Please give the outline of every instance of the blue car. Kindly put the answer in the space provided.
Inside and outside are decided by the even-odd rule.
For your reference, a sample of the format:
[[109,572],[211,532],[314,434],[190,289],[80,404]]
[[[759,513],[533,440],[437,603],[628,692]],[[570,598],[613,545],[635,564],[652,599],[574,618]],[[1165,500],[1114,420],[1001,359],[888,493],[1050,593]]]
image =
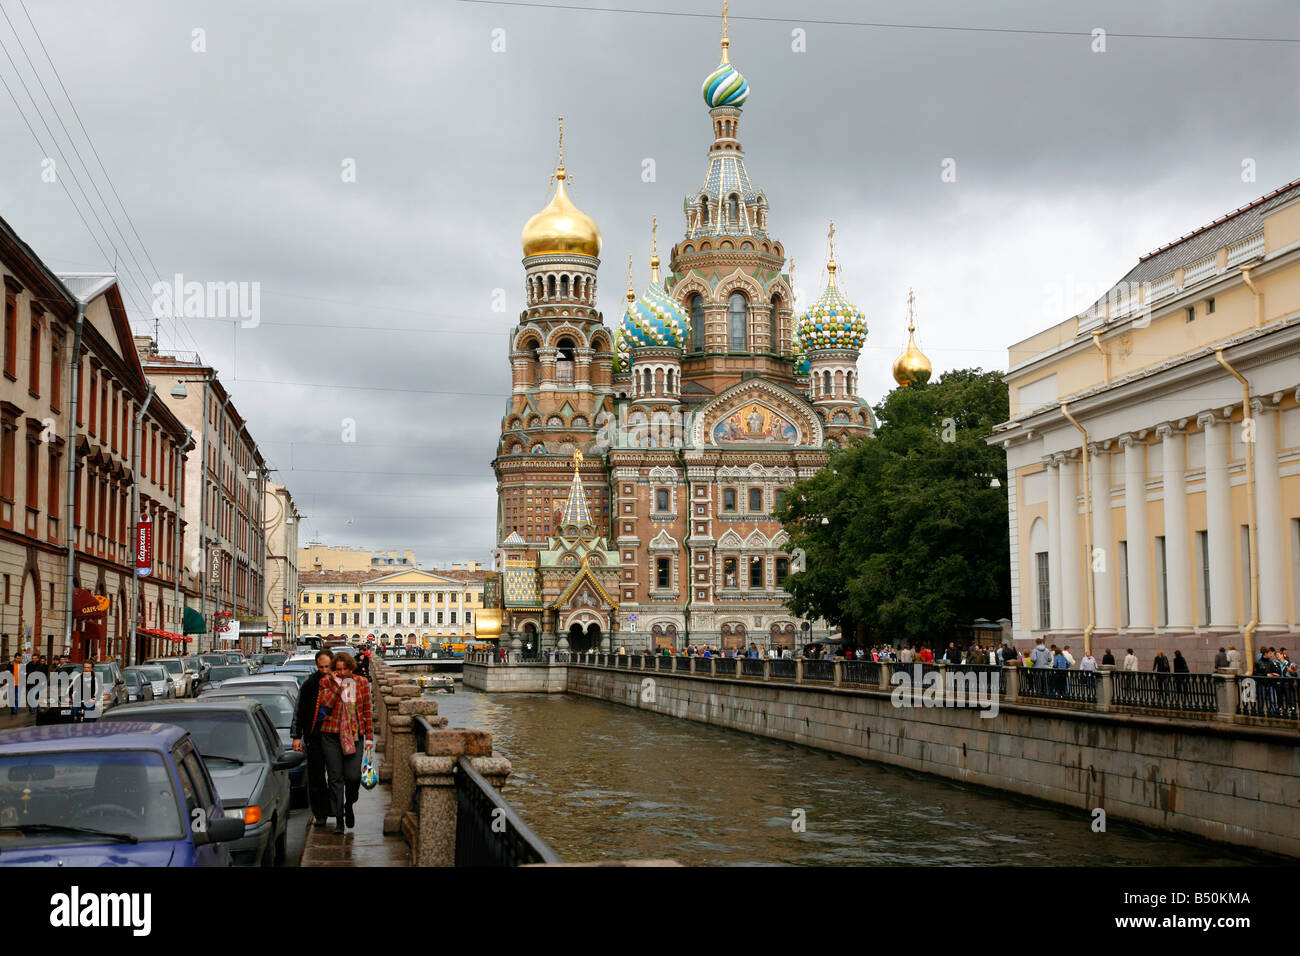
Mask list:
[[244,836],[244,820],[225,816],[215,784],[187,731],[177,726],[142,721],[42,726],[0,731],[0,866],[230,866],[232,857],[226,844]]

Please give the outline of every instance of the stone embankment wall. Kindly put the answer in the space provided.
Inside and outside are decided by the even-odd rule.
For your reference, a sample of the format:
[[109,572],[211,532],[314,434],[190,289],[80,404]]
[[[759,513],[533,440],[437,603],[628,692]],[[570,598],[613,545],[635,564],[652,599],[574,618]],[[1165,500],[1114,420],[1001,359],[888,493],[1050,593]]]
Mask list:
[[981,718],[979,709],[895,707],[886,691],[622,671],[570,664],[566,669],[568,692],[1029,796],[1080,809],[1080,826],[1091,826],[1094,808],[1103,809],[1109,817],[1297,857],[1300,852],[1300,741],[1294,730],[1119,713],[1096,713],[1002,701],[995,717]]
[[532,664],[512,664],[508,666],[469,663],[464,664],[463,683],[466,688],[487,692],[529,692],[562,693],[566,691],[567,667],[562,665]]

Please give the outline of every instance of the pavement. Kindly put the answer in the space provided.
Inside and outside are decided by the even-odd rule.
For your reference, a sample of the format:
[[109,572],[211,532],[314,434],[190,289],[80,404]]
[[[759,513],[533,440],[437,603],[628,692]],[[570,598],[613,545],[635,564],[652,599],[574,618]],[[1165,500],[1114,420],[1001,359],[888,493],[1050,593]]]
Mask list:
[[5,730],[36,725],[34,715],[30,714],[25,707],[20,708],[17,715],[12,715],[6,706],[0,712],[0,730]]
[[[340,836],[332,833],[333,819],[324,827],[316,827],[308,813],[301,825],[305,828],[305,844],[299,866],[358,867],[410,867],[410,850],[402,835],[384,835],[383,818],[391,805],[391,787],[382,783],[372,790],[362,788],[354,810],[357,825]],[[376,754],[377,767],[383,755]]]

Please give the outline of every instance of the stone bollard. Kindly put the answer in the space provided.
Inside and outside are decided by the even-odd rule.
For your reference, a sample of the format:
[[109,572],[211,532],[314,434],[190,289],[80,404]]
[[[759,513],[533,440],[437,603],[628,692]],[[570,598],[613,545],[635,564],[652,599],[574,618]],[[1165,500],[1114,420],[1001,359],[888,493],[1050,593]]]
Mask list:
[[453,728],[428,735],[425,753],[412,755],[410,761],[416,796],[416,812],[406,818],[403,829],[412,845],[414,866],[454,866],[457,823],[457,800],[454,770],[457,760],[465,759],[497,789],[502,789],[511,770],[507,758],[492,756],[492,738],[489,732],[468,728]]
[[[418,697],[420,692],[418,686],[411,684],[398,684],[390,687],[390,692],[384,699],[384,713],[388,716],[383,726],[383,733],[376,741],[376,751],[387,754],[391,741],[393,719],[399,715],[400,704],[404,700]],[[387,783],[391,781],[393,772],[393,763],[391,759],[386,759],[379,765],[379,782]]]
[[709,659],[709,672],[710,676],[716,676],[717,671],[716,664],[717,658],[711,656]]
[[1112,706],[1113,684],[1111,668],[1095,671],[1096,689],[1096,711],[1101,712],[1110,712]]
[[803,658],[799,657],[795,659],[795,668],[794,683],[798,684],[803,682]]
[[1018,695],[1020,668],[1016,665],[1003,665],[1003,680],[1004,686],[1003,699],[1007,701],[1013,702],[1018,700]]
[[1236,678],[1236,669],[1229,668],[1213,674],[1217,706],[1214,720],[1232,722],[1236,720],[1239,706],[1240,686]]
[[437,717],[437,703],[432,700],[403,698],[393,698],[400,701],[396,712],[390,720],[390,744],[384,763],[391,766],[391,781],[392,785],[390,809],[384,816],[384,834],[402,833],[402,821],[405,814],[412,809],[414,794],[414,780],[411,769],[410,758],[415,752],[414,722],[417,716],[431,717],[430,723],[437,727],[445,726],[446,719]]
[[832,686],[840,686],[842,683],[842,663],[841,659],[837,658],[832,661],[833,674],[832,677]]
[[892,673],[888,662],[881,661],[878,665],[878,680],[877,689],[881,691],[892,693],[893,687],[894,686],[891,682]]

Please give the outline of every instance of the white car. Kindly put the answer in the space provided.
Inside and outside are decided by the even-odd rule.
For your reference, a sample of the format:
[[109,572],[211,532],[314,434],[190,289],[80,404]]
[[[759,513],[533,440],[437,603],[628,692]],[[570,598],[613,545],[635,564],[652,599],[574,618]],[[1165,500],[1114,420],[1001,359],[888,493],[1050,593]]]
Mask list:
[[317,651],[313,651],[308,653],[298,653],[287,658],[281,666],[296,664],[306,663],[314,665]]
[[193,682],[193,675],[186,667],[183,661],[177,657],[170,658],[157,658],[145,661],[146,666],[160,666],[165,669],[171,680],[174,698],[183,698],[192,696]]
[[142,673],[151,683],[155,700],[160,700],[177,696],[173,691],[173,680],[166,667],[161,664],[138,665],[135,669]]

